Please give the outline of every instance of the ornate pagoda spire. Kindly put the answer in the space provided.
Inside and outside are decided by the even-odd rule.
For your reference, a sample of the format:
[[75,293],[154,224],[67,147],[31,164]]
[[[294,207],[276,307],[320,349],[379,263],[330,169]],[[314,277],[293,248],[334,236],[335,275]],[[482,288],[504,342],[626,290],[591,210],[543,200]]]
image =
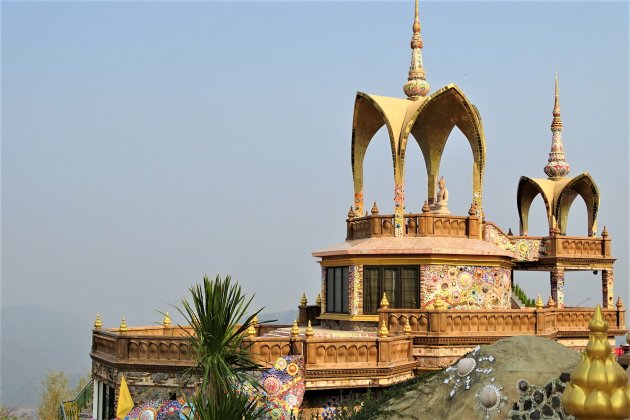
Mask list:
[[568,174],[570,170],[570,166],[566,160],[562,140],[562,132],[563,126],[560,115],[559,93],[558,84],[558,76],[556,72],[555,85],[555,99],[553,111],[553,118],[551,126],[552,136],[552,142],[551,151],[549,154],[548,162],[544,169],[545,174],[551,179],[558,179],[562,178]]
[[411,62],[408,74],[408,80],[403,87],[403,91],[410,100],[416,100],[427,95],[430,89],[430,85],[425,79],[425,72],[423,68],[422,55],[423,42],[420,34],[421,26],[419,21],[418,0],[415,0],[415,16],[413,26],[413,33],[410,44],[412,51]]

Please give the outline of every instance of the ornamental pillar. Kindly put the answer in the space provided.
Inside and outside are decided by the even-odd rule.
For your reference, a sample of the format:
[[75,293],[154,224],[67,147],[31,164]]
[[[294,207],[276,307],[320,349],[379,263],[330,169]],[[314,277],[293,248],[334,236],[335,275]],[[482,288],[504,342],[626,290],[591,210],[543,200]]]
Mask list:
[[551,292],[551,296],[555,302],[558,308],[564,308],[564,274],[565,276],[564,268],[558,267],[552,269],[550,273]]
[[614,281],[613,270],[612,269],[608,270],[602,270],[602,292],[603,308],[614,308],[613,295],[614,297]]

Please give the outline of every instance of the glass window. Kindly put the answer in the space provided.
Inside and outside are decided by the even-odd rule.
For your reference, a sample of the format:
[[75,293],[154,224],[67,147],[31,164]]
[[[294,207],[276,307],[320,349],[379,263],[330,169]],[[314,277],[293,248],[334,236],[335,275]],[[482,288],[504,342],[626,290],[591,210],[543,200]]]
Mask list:
[[349,271],[348,267],[330,267],[326,269],[326,312],[333,313],[349,313],[348,298],[348,281]]
[[363,271],[364,305],[363,310],[364,314],[376,314],[383,294],[385,292],[391,308],[419,308],[420,297],[419,294],[419,266],[365,266]]

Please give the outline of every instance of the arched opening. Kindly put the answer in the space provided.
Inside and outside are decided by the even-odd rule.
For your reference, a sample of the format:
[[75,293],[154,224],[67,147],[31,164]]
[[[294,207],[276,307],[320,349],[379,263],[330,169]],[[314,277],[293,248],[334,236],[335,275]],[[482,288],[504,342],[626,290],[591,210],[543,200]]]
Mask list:
[[589,236],[589,227],[586,203],[580,196],[577,196],[568,209],[568,214],[565,227],[567,236]]
[[564,285],[565,307],[593,307],[597,304],[602,304],[601,270],[595,275],[593,271],[565,271],[564,278]]
[[569,211],[575,199],[579,196],[583,199],[586,205],[586,211],[587,229],[586,236],[591,236],[592,231],[595,229],[599,204],[599,191],[594,181],[588,173],[583,173],[570,180],[564,187],[558,196],[555,206],[554,213],[559,227],[562,234],[566,234]]
[[404,162],[407,145],[410,139],[406,136],[411,133],[423,152],[427,174],[427,198],[432,202],[437,192],[443,151],[453,129],[457,127],[470,146],[472,157],[467,154],[458,165],[465,167],[464,161],[472,162],[472,170],[469,169],[473,187],[472,192],[467,194],[469,203],[474,200],[477,204],[477,208],[481,212],[482,200],[482,186],[485,161],[485,143],[481,121],[476,109],[455,85],[449,85],[433,93],[415,112],[408,120],[401,140],[400,151],[401,161]]
[[412,139],[409,144],[405,159],[404,177],[405,181],[405,213],[421,213],[424,202],[427,198],[427,189],[426,172],[424,160],[422,153],[416,141]]
[[528,236],[549,236],[549,223],[547,217],[547,209],[544,200],[540,194],[534,198],[529,208],[528,227]]
[[514,271],[513,276],[513,283],[519,286],[525,293],[528,298],[535,301],[538,295],[540,295],[545,305],[551,293],[550,278],[549,272],[535,271]]
[[438,179],[442,177],[446,180],[446,188],[449,192],[448,207],[451,213],[455,215],[467,215],[472,202],[472,197],[471,193],[473,186],[472,174],[468,164],[461,163],[471,161],[471,152],[468,140],[458,128],[454,127],[447,139],[443,149]]
[[379,129],[370,142],[366,151],[363,163],[363,181],[364,211],[370,211],[374,202],[377,203],[380,213],[387,214],[392,214],[394,206],[394,173],[392,155],[389,136],[386,126],[384,126]]

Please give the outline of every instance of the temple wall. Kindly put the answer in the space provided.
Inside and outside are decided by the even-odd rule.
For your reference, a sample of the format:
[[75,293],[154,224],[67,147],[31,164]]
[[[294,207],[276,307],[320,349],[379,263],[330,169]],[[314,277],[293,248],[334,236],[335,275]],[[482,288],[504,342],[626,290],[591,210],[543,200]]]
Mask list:
[[445,308],[462,309],[510,309],[511,289],[511,270],[507,268],[483,266],[447,265],[422,265],[421,270],[421,280],[420,295],[422,307],[431,307],[438,296],[442,299]]

